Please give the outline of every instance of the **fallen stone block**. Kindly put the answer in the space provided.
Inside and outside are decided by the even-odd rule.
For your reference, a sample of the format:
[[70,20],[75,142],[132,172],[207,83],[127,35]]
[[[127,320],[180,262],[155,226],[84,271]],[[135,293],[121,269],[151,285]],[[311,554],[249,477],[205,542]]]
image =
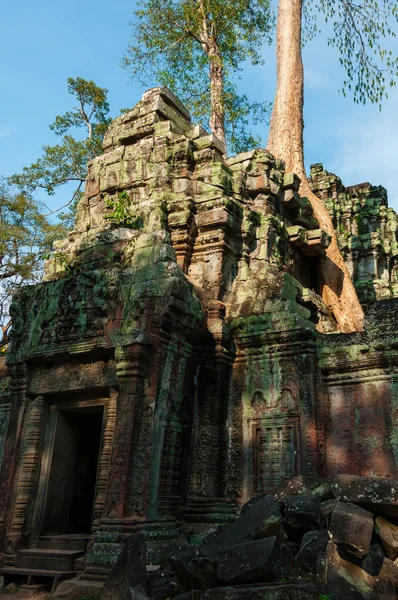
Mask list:
[[380,477],[371,477],[348,475],[338,475],[333,478],[332,487],[334,495],[338,500],[358,504],[378,515],[389,517],[398,518],[398,481]]
[[293,557],[288,549],[281,544],[275,536],[266,539],[249,542],[233,546],[218,560],[217,575],[221,582],[229,584],[262,582],[269,581],[277,581],[283,579],[292,575],[293,569]]
[[304,482],[304,478],[301,474],[300,476],[296,476],[277,487],[270,490],[266,495],[260,496],[255,497],[251,499],[243,506],[241,510],[241,515],[245,512],[266,496],[271,496],[278,500],[284,500],[287,496],[297,494],[301,494],[306,493],[307,489]]
[[282,521],[279,502],[269,496],[265,496],[248,509],[239,517],[225,528],[208,543],[200,548],[200,555],[208,557],[212,557],[220,553],[223,549],[227,549],[234,545],[247,541],[264,538],[271,536],[278,536],[283,537]]
[[356,564],[354,564],[340,555],[337,545],[332,541],[329,541],[326,556],[326,567],[325,571],[326,579],[326,593],[337,599],[348,600],[396,600],[396,586],[395,575],[390,566],[396,566],[386,558],[383,563],[382,567],[377,577],[372,576]]
[[318,496],[322,502],[329,500],[333,498],[333,494],[330,481],[322,478],[314,477],[305,477],[302,475],[294,477],[275,488],[270,489],[265,495],[252,498],[241,508],[241,515],[245,512],[262,498],[268,495],[273,497],[277,500],[284,500],[289,496],[299,495],[306,496]]
[[304,533],[311,530],[320,529],[326,523],[321,511],[321,503],[319,498],[315,495],[309,496],[289,496],[286,500],[283,518],[283,524],[288,536],[294,539],[300,539]]
[[316,573],[317,569],[318,556],[320,553],[325,554],[329,538],[329,536],[327,531],[316,530],[305,533],[301,540],[300,549],[297,555],[297,559],[312,573]]
[[365,558],[361,560],[359,564],[363,570],[373,576],[378,576],[382,568],[384,561],[386,557],[383,549],[380,544],[374,544],[370,546],[369,552]]
[[[149,597],[142,586],[135,586],[130,588],[130,596],[131,600],[149,600]],[[114,597],[117,598],[119,599],[119,597]]]
[[339,502],[333,512],[329,529],[329,535],[333,542],[341,546],[349,552],[360,558],[367,555],[370,547],[373,530],[373,515],[368,511],[353,504]]
[[61,581],[52,595],[53,598],[66,598],[75,597],[79,595],[83,596],[86,595],[99,595],[103,587],[103,583],[95,581],[86,581],[77,577],[67,580]]
[[146,545],[141,535],[137,534],[133,534],[128,538],[118,559],[103,588],[101,595],[101,600],[133,600],[141,600],[146,597]]
[[380,537],[387,554],[388,558],[394,561],[398,556],[398,527],[388,521],[382,517],[377,517],[375,527],[376,533],[378,533]]
[[206,557],[200,556],[198,550],[186,549],[188,550],[174,551],[169,557],[169,562],[171,567],[176,575],[184,590],[196,589],[203,590],[216,586],[219,582],[216,574],[217,564],[215,560]]
[[335,499],[331,499],[321,503],[321,509],[322,513],[326,518],[329,522],[334,511],[339,501]]
[[182,589],[174,573],[170,571],[160,570],[148,572],[148,565],[147,567],[147,594],[154,600],[166,600],[166,598],[172,598],[178,593],[182,591]]

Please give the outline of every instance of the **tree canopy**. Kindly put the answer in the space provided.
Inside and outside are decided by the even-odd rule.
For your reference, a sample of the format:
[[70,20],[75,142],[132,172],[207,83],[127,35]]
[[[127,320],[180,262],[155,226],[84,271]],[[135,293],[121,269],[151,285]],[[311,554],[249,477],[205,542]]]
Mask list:
[[135,13],[135,19],[132,24],[133,35],[122,62],[134,78],[138,78],[143,85],[167,85],[189,109],[195,121],[212,130],[219,137],[227,141],[231,151],[238,152],[259,144],[259,140],[250,133],[250,122],[267,119],[270,104],[251,101],[247,94],[239,94],[234,75],[242,70],[245,60],[257,65],[263,63],[262,49],[265,43],[270,43],[274,24],[274,19],[269,0],[162,0],[141,0]]
[[11,323],[8,314],[11,296],[19,286],[39,281],[42,275],[43,253],[51,251],[54,240],[65,235],[65,229],[61,224],[53,225],[43,216],[42,207],[30,196],[11,187],[4,178],[0,178],[0,323],[1,327],[0,342],[0,352],[7,342]]
[[318,21],[319,16],[323,17],[331,26],[333,34],[327,38],[327,43],[338,50],[340,63],[346,72],[346,78],[343,82],[342,90],[343,94],[352,93],[355,102],[364,104],[368,101],[380,105],[388,96],[388,89],[396,85],[396,81],[398,74],[398,60],[393,51],[386,46],[386,42],[396,37],[393,25],[398,22],[398,5],[395,0],[366,0],[362,2],[354,2],[350,0],[307,0],[304,4],[304,20],[306,37],[311,39],[319,32]]
[[102,140],[111,120],[108,116],[109,110],[109,105],[107,101],[107,89],[98,87],[94,82],[79,77],[67,79],[67,86],[68,90],[78,104],[71,110],[56,117],[50,128],[62,140],[59,144],[43,146],[43,155],[35,162],[28,167],[24,167],[21,174],[14,174],[9,181],[29,196],[39,189],[45,190],[48,195],[52,196],[60,186],[71,183],[75,185],[69,202],[70,212],[62,215],[67,225],[72,225],[75,207],[82,194],[82,189],[87,173],[87,163],[102,152]]

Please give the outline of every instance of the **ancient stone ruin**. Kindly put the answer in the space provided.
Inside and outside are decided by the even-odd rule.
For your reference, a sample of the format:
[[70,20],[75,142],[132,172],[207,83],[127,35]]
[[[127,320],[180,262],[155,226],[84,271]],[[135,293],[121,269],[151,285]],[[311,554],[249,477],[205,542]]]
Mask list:
[[116,562],[126,539],[135,532],[145,541],[148,562],[160,561],[183,541],[196,544],[219,525],[233,522],[245,502],[297,476],[330,479],[339,474],[398,479],[398,329],[398,271],[397,214],[388,207],[385,189],[367,184],[345,188],[339,179],[316,164],[311,171],[311,186],[324,200],[333,217],[345,258],[366,311],[365,332],[340,335],[334,319],[321,299],[317,275],[318,261],[331,240],[315,220],[308,200],[298,195],[299,179],[262,148],[224,160],[224,144],[191,122],[187,110],[166,88],[156,88],[147,92],[134,109],[114,120],[104,140],[104,153],[90,164],[84,197],[79,206],[75,227],[46,263],[44,283],[23,288],[12,302],[12,339],[0,391],[0,571],[7,577],[49,578],[56,581],[78,575],[83,580],[104,580]]

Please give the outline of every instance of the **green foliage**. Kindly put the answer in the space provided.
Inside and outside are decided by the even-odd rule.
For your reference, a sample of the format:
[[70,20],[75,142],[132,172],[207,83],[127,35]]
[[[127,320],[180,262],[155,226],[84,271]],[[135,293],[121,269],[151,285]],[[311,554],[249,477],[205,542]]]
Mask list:
[[[241,70],[245,60],[255,65],[263,64],[262,51],[264,43],[270,43],[274,22],[269,0],[202,0],[141,0],[135,13],[132,39],[123,59],[123,65],[144,85],[160,84],[169,87],[189,109],[194,120],[208,129],[210,114],[210,77],[209,44],[204,41],[203,29],[217,47],[221,57],[224,81],[224,96],[223,101],[226,120],[226,137],[231,151],[237,152],[258,146],[261,139],[251,136],[249,123],[268,120],[270,103],[251,102],[246,94],[240,96],[232,79],[233,75]],[[203,20],[199,5],[206,16]]]
[[[20,188],[24,193],[29,195],[39,189],[44,189],[51,197],[60,186],[73,182],[76,186],[69,202],[69,212],[60,214],[61,220],[66,227],[70,227],[73,223],[77,203],[82,195],[82,189],[87,173],[87,163],[102,152],[102,140],[111,120],[108,118],[109,106],[107,99],[107,89],[98,87],[93,81],[89,81],[79,78],[68,78],[67,85],[68,91],[78,102],[78,106],[62,115],[58,115],[50,127],[61,140],[60,144],[43,146],[43,156],[28,167],[24,167],[21,174],[14,174],[9,181]],[[82,128],[87,132],[82,140],[77,135]]]
[[19,286],[39,281],[41,277],[43,254],[51,250],[54,241],[65,235],[65,229],[61,224],[53,225],[43,216],[40,205],[29,195],[11,187],[4,179],[0,179],[0,324],[2,328],[2,335],[0,339],[0,347],[7,343],[8,330],[10,326],[8,312],[11,296]]
[[327,22],[331,23],[334,35],[328,38],[328,44],[338,49],[340,56],[340,62],[345,70],[347,77],[343,84],[342,91],[344,95],[351,91],[355,102],[365,104],[367,100],[380,106],[383,100],[388,97],[388,87],[395,87],[398,74],[398,59],[394,57],[392,50],[386,48],[381,44],[381,40],[386,38],[394,39],[396,35],[392,28],[392,23],[398,22],[398,3],[394,0],[364,0],[360,2],[353,2],[349,0],[306,0],[304,4],[306,29],[307,38],[311,39],[319,30],[317,24],[317,17],[321,13]]
[[110,220],[117,226],[135,229],[140,229],[144,226],[141,217],[134,215],[131,211],[129,205],[129,198],[126,190],[119,193],[117,202],[107,197],[105,204],[109,208],[113,211],[105,216],[105,218]]

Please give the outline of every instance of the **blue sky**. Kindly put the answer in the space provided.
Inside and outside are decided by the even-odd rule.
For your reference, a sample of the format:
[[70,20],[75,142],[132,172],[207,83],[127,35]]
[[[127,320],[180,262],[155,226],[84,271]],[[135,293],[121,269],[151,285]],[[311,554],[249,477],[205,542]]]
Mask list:
[[[48,127],[56,115],[70,109],[72,99],[66,89],[67,77],[81,77],[94,80],[99,86],[108,88],[112,115],[116,117],[121,107],[132,107],[140,99],[143,89],[130,81],[129,76],[119,65],[130,34],[129,23],[132,19],[135,2],[94,0],[70,0],[66,2],[21,0],[17,3],[2,3],[2,35],[0,41],[0,78],[2,93],[0,99],[0,175],[10,175],[39,158],[43,144],[55,143],[56,138]],[[327,45],[323,34],[305,48],[305,151],[307,168],[313,162],[323,162],[325,168],[339,175],[346,185],[367,181],[387,187],[391,205],[398,211],[398,186],[396,182],[396,168],[398,160],[398,93],[395,89],[380,113],[376,106],[360,106],[338,93],[344,75],[339,66],[336,52]],[[239,86],[253,98],[260,100],[272,100],[275,89],[275,69],[274,48],[265,47],[266,66],[245,69]],[[39,197],[53,208],[63,203],[67,197],[66,189],[50,200],[44,195]],[[262,133],[265,141],[268,133],[265,127]]]

